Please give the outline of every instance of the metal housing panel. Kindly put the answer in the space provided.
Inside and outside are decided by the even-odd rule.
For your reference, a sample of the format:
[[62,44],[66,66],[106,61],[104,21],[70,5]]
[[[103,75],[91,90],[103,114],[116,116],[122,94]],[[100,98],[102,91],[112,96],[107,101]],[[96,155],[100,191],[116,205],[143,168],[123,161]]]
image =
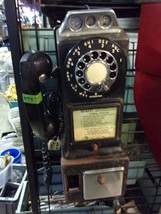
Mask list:
[[85,171],[83,174],[83,189],[84,199],[87,200],[104,198],[109,197],[114,197],[119,196],[122,194],[123,176],[124,167],[114,167],[116,168],[112,168],[97,170]]

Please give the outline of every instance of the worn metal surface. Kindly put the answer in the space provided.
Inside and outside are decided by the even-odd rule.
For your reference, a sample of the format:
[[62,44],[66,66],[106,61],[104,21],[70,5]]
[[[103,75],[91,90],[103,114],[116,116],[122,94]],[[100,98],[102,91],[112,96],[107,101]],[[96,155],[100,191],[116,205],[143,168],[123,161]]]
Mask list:
[[112,167],[114,168],[109,168],[94,170],[85,171],[83,174],[83,196],[85,200],[90,200],[98,198],[102,198],[106,197],[107,198],[120,196],[122,194],[122,190],[123,176],[124,167]]
[[[125,82],[126,66],[128,47],[128,37],[124,31],[119,26],[114,11],[110,9],[94,9],[92,10],[81,10],[68,12],[60,27],[56,32],[56,38],[58,58],[58,65],[60,68],[61,88],[64,108],[63,107],[65,130],[65,135],[63,149],[63,154],[65,158],[72,158],[97,154],[103,154],[107,153],[105,146],[118,146],[120,143],[120,132],[122,120],[122,114],[123,100],[125,88]],[[106,102],[108,106],[112,102],[112,107],[116,106],[117,108],[116,133],[114,137],[107,137],[109,136],[91,138],[86,135],[86,139],[80,141],[81,143],[75,141],[73,136],[76,131],[76,129],[73,124],[73,113],[75,109],[82,110],[106,108]],[[111,84],[108,78],[108,83],[104,83],[104,80],[98,84],[92,83],[91,84],[87,77],[87,69],[85,69],[83,79],[77,78],[77,74],[76,70],[79,64],[84,62],[80,62],[80,58],[84,55],[91,58],[91,65],[85,66],[88,68],[92,65],[94,66],[98,63],[102,63],[101,55],[92,59],[94,53],[105,53],[106,50],[109,54],[109,56],[113,55],[114,61],[112,58],[113,63],[117,68],[115,71],[115,81]],[[94,152],[90,152],[90,147],[96,143],[99,145],[99,149]],[[94,24],[93,27],[89,27],[87,21],[91,16],[94,20]],[[105,17],[105,26],[100,24],[102,17]],[[93,89],[89,90],[86,86],[88,83]],[[91,128],[87,127],[90,133],[91,133]],[[85,82],[78,84],[81,80]],[[90,50],[92,54],[87,54]],[[104,87],[109,88],[105,91]],[[98,90],[93,91],[96,87]],[[99,128],[95,131],[99,132]],[[106,120],[106,127],[108,123]],[[100,149],[104,146],[103,150]],[[115,60],[117,64],[114,64]],[[81,84],[85,84],[82,87]],[[81,65],[84,66],[85,63]],[[80,117],[84,117],[80,115]]]
[[[121,191],[118,188],[118,192],[115,192],[116,196],[121,195],[125,193],[127,177],[127,172],[129,160],[126,153],[122,150],[120,153],[114,154],[116,153],[112,153],[109,155],[99,156],[94,156],[72,160],[68,160],[63,158],[61,160],[62,169],[62,173],[64,185],[65,194],[67,202],[76,201],[74,202],[86,201],[84,195],[86,195],[83,190],[84,183],[83,182],[83,174],[88,171],[98,170],[103,171],[100,173],[98,173],[98,176],[102,174],[105,169],[108,170],[106,169],[114,168],[117,175],[118,170],[117,172],[118,167],[125,168],[122,172],[122,178],[118,178],[118,182],[121,183],[121,179],[123,181],[120,187]],[[87,187],[93,189],[93,199],[97,200],[97,199],[109,197],[109,192],[102,194],[102,197],[96,193],[96,195],[94,194],[95,192],[95,187],[91,182],[91,186]],[[115,184],[113,182],[113,188],[115,188]],[[73,183],[71,182],[74,177],[74,181]],[[107,181],[107,187],[108,185],[108,181]],[[111,193],[111,197],[113,196]],[[88,189],[85,190],[88,191]],[[97,184],[97,179],[96,182]]]

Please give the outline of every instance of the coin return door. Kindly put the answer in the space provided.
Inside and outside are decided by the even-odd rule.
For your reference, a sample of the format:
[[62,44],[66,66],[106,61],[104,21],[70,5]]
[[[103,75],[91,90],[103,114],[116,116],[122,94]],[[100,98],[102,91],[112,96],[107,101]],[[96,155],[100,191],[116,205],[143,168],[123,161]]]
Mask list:
[[116,197],[121,195],[122,193],[123,173],[124,167],[115,167],[117,168],[112,168],[96,170],[85,171],[83,174],[83,190],[84,198],[85,200],[89,200],[103,198],[109,197],[108,198],[112,197]]

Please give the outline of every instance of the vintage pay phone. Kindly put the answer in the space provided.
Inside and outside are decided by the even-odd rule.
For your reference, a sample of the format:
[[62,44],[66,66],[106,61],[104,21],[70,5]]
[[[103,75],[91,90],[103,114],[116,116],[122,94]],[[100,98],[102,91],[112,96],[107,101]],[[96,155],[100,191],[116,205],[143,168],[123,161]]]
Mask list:
[[[118,24],[116,16],[112,9],[87,9],[83,10],[69,11],[66,15],[64,20],[59,27],[55,30],[57,58],[57,62],[59,70],[64,121],[64,135],[62,139],[62,153],[61,162],[64,190],[67,202],[79,202],[119,196],[125,193],[128,165],[129,159],[122,147],[121,140],[121,128],[123,112],[123,103],[125,87],[125,80],[128,45],[128,37]],[[26,108],[29,121],[36,135],[47,142],[57,134],[59,129],[59,122],[56,105],[52,105],[51,111],[46,110],[44,101],[42,96],[41,89],[44,80],[52,75],[52,66],[51,59],[46,54],[39,52],[31,52],[25,54],[22,58],[20,64],[22,82],[23,98]]]

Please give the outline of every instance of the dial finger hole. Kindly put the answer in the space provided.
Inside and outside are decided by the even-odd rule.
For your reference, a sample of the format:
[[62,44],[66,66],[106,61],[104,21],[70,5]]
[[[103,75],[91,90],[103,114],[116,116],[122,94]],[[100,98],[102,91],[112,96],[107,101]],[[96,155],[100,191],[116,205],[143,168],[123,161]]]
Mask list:
[[83,75],[83,71],[79,70],[76,72],[76,74],[79,78],[80,77]]
[[107,54],[105,52],[101,52],[99,56],[100,58],[104,60],[106,58]]
[[85,68],[85,64],[83,62],[79,62],[78,65],[79,70],[80,69],[84,69]]
[[108,64],[111,64],[113,61],[113,59],[110,55],[107,60],[106,60]]
[[87,83],[84,85],[85,90],[86,89],[90,89],[91,85]]
[[115,70],[116,68],[116,64],[114,62],[110,67],[111,70]]
[[98,53],[96,51],[91,53],[91,56],[93,59],[97,59],[98,57]]
[[81,78],[77,81],[81,84],[84,84],[85,83],[85,79]]
[[90,61],[90,56],[89,55],[85,55],[83,58],[83,60],[86,64],[87,63]]
[[116,72],[111,72],[110,74],[110,78],[113,79],[116,77]]

